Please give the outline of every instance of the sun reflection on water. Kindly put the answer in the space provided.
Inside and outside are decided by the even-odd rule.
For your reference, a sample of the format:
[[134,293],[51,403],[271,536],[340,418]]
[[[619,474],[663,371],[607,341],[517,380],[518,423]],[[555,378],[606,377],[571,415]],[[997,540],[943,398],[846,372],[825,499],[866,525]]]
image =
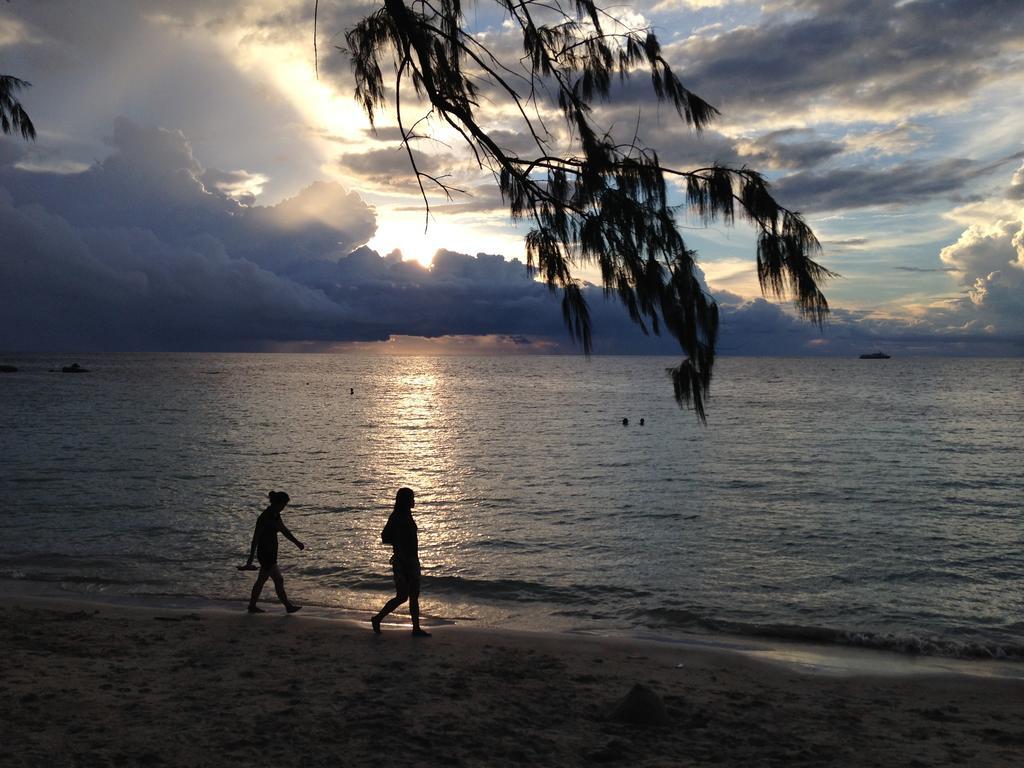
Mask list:
[[437,360],[418,358],[403,361],[392,383],[388,386],[382,410],[386,415],[386,428],[380,431],[377,449],[374,453],[374,475],[391,480],[392,492],[405,485],[415,491],[417,500],[415,515],[418,520],[421,558],[425,572],[451,573],[456,567],[458,549],[466,534],[457,523],[454,504],[463,494],[462,482],[466,469],[457,465],[455,447],[461,427],[454,403],[448,392],[447,368]]

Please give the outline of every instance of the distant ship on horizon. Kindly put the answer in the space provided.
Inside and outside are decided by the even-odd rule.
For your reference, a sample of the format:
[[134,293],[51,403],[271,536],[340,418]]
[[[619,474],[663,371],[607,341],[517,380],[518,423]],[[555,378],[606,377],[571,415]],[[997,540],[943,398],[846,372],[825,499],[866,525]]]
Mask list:
[[861,354],[859,359],[890,359],[891,356],[880,351],[876,351],[878,352]]

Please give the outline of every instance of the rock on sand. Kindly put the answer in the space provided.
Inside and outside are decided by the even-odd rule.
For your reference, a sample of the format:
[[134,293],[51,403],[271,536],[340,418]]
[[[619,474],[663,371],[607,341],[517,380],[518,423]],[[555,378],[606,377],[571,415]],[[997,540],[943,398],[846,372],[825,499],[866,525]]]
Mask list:
[[668,724],[670,720],[664,704],[658,694],[649,688],[641,684],[635,684],[629,692],[618,704],[612,715],[614,720],[635,725],[648,726],[663,726]]

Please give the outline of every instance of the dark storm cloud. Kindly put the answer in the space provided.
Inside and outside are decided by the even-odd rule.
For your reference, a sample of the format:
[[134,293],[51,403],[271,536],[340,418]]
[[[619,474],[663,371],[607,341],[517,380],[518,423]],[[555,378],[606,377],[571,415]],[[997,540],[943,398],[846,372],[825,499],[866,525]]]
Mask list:
[[548,335],[559,332],[561,320],[557,305],[544,288],[532,280],[521,261],[506,261],[502,256],[481,254],[475,257],[442,250],[435,255],[432,269],[413,261],[402,261],[399,254],[381,256],[368,248],[362,248],[335,262],[309,263],[293,277],[305,285],[317,288],[331,299],[352,307],[359,318],[383,340],[393,334],[432,337],[448,335],[519,334]]
[[[342,154],[338,159],[338,164],[347,175],[371,184],[388,187],[391,192],[401,190],[411,194],[419,194],[419,187],[413,164],[419,172],[457,186],[448,176],[453,173],[465,168],[465,164],[459,162],[450,154],[427,154],[416,149],[411,150],[412,160],[404,147],[391,146],[359,153]],[[427,179],[423,179],[424,188],[434,192],[434,185]]]
[[273,207],[245,207],[214,186],[207,188],[202,180],[240,179],[246,173],[205,169],[193,155],[189,143],[180,132],[140,126],[125,119],[117,119],[110,142],[115,152],[83,173],[66,175],[22,172],[10,169],[0,172],[0,185],[9,189],[18,205],[39,204],[79,227],[142,228],[170,244],[190,244],[197,239],[214,238],[233,257],[243,257],[268,268],[279,268],[292,262],[343,254],[369,239],[375,231],[375,217],[358,196],[332,184],[317,183]]
[[914,273],[928,274],[935,273],[945,273],[956,272],[956,270],[952,268],[926,268],[910,266],[894,266],[893,269],[899,271]]
[[[0,283],[0,349],[219,349],[259,349],[275,343],[385,340],[392,336],[497,336],[544,342],[542,348],[573,351],[562,321],[558,297],[530,278],[523,264],[494,255],[438,251],[431,269],[358,246],[375,231],[374,215],[357,196],[331,184],[316,184],[274,207],[244,206],[217,185],[248,181],[246,171],[226,172],[204,168],[181,133],[120,121],[111,138],[114,154],[83,173],[67,175],[18,171],[9,164],[19,154],[7,152],[8,165],[0,170]],[[719,293],[722,309],[721,349],[725,354],[799,354],[824,351],[851,352],[881,337],[934,330],[933,342],[963,337],[961,315],[950,314],[932,327],[870,324],[866,318],[837,310],[824,333],[793,315],[786,306]],[[598,287],[585,290],[592,314],[596,353],[680,353],[674,339],[643,335],[616,301],[606,301]],[[1012,266],[1003,278],[989,274],[959,311],[985,305],[1003,313],[1013,299]],[[966,244],[955,256],[966,266],[1003,252],[1015,232],[1009,228],[999,241]]]
[[755,27],[741,27],[713,37],[695,37],[669,48],[671,60],[681,63],[686,85],[731,114],[749,108],[784,115],[807,105],[810,100],[825,98],[845,107],[914,111],[966,101],[975,89],[1020,68],[1015,56],[1024,38],[1024,4],[1014,0],[921,0],[899,3],[888,0],[809,0],[768,5],[765,22]]
[[[258,349],[272,342],[384,340],[394,335],[429,337],[491,335],[513,338],[519,346],[542,338],[546,348],[573,350],[562,322],[558,296],[532,279],[522,263],[494,255],[438,251],[431,269],[393,254],[383,256],[358,244],[374,232],[373,215],[359,199],[334,185],[317,184],[274,207],[244,206],[212,184],[246,181],[246,173],[203,168],[183,134],[118,120],[112,138],[113,154],[83,173],[67,175],[0,169],[0,280],[5,296],[0,308],[0,349]],[[815,331],[766,304],[726,307],[726,336],[737,350],[765,350],[772,344],[792,352]],[[586,290],[592,313],[597,353],[679,352],[673,339],[643,335],[616,301],[606,301],[599,287]],[[757,345],[736,340],[756,327]]]
[[[718,297],[721,314],[720,352],[726,355],[818,355],[851,357],[880,348],[897,355],[1018,355],[1024,352],[1024,330],[1019,322],[1019,300],[1016,309],[1018,322],[1001,324],[997,329],[988,325],[971,298],[955,299],[945,308],[934,308],[916,317],[877,316],[867,311],[833,308],[824,327],[819,329],[799,318],[791,308],[761,299],[745,300],[721,292]],[[993,291],[990,286],[987,298],[991,303],[1006,301],[1008,290]],[[983,308],[992,316],[992,308]]]
[[977,163],[964,159],[952,159],[931,163],[908,163],[886,168],[843,168],[821,172],[801,172],[784,177],[773,184],[776,198],[785,200],[788,207],[817,212],[882,205],[916,203],[940,196],[952,197],[970,182],[988,170]]
[[13,206],[9,195],[0,190],[0,233],[6,245],[0,258],[0,278],[5,296],[0,311],[0,348],[29,350],[46,349],[180,349],[187,350],[253,348],[265,340],[299,336],[322,337],[346,323],[346,310],[315,291],[282,279],[248,261],[230,258],[212,236],[196,241],[193,246],[171,245],[146,229],[79,227],[37,205]]
[[[181,133],[118,120],[111,141],[114,153],[80,174],[26,173],[8,165],[0,170],[0,279],[5,299],[0,306],[0,349],[255,349],[269,342],[383,340],[394,334],[428,336],[492,334],[565,338],[557,298],[530,278],[523,264],[496,256],[438,252],[432,269],[356,247],[374,233],[374,215],[358,197],[332,184],[318,183],[273,207],[245,206],[217,188],[218,184],[246,180],[247,174],[204,168]],[[595,301],[595,325],[604,328],[609,345],[620,331],[633,332],[622,310]]]
[[826,248],[838,248],[853,247],[865,245],[870,241],[866,238],[860,237],[822,241],[822,246]]
[[812,132],[804,130],[781,130],[768,133],[750,142],[750,146],[744,149],[744,158],[765,169],[805,169],[820,165],[844,151],[844,145],[839,142],[814,138]]
[[786,129],[739,137],[727,135],[711,127],[698,133],[681,122],[675,112],[663,106],[659,109],[648,82],[637,76],[638,88],[625,88],[620,95],[634,101],[624,104],[602,105],[594,110],[594,118],[618,143],[629,144],[636,137],[641,145],[656,150],[660,161],[665,166],[680,169],[697,168],[717,164],[733,167],[751,166],[760,171],[802,171],[820,166],[842,155],[847,149],[843,142],[824,138],[809,129]]
[[[662,164],[668,167],[688,169],[716,164],[731,166],[743,165],[743,161],[735,139],[713,130],[706,130],[698,134],[669,120],[651,120],[644,121],[640,135],[643,145],[655,149]],[[608,122],[615,127],[612,133],[618,141],[627,142],[631,141],[633,127],[622,120]]]
[[6,295],[0,313],[0,348],[158,348],[246,348],[266,339],[332,338],[352,320],[346,306],[286,277],[287,268],[310,260],[336,258],[373,236],[375,216],[358,197],[332,184],[315,184],[273,207],[245,206],[202,180],[240,177],[203,168],[180,132],[143,127],[122,119],[117,122],[111,141],[114,153],[88,170],[79,174],[28,173],[9,166],[0,169],[0,282]]
[[[391,178],[398,175],[411,176],[410,158],[404,147],[387,147],[360,153],[342,154],[338,161],[345,169],[356,175],[373,178]],[[417,150],[412,150],[413,160],[423,172],[437,172],[446,160],[443,156],[427,155]]]
[[498,129],[489,131],[489,135],[499,147],[506,152],[521,156],[527,156],[537,152],[538,148],[534,139],[526,132],[520,132],[508,130]]

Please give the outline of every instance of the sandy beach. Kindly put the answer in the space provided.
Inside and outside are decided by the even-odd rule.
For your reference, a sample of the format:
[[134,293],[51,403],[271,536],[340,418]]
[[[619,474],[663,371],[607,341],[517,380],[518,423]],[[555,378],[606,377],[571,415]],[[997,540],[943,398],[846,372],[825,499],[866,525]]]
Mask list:
[[[8,596],[0,604],[0,644],[6,664],[0,688],[7,712],[0,723],[1,763],[22,766],[225,765],[359,766],[363,765],[456,766],[550,765],[1014,766],[1024,753],[1024,682],[967,675],[813,675],[734,653],[640,641],[443,627],[421,641],[396,625],[376,637],[366,625],[279,614],[272,605],[265,615],[102,605]],[[619,704],[637,683],[653,691],[664,708],[621,710]]]

